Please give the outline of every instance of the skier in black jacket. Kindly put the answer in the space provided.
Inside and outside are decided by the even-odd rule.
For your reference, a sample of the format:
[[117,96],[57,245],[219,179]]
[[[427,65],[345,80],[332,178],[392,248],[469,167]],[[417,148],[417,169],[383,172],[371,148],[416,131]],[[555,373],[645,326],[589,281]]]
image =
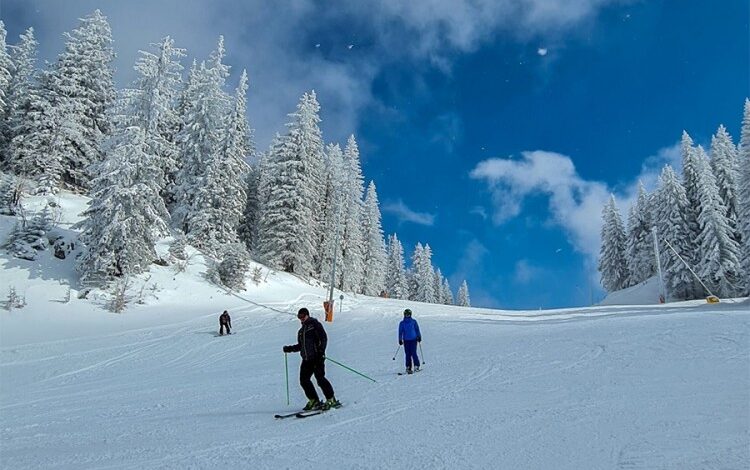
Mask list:
[[[334,391],[332,386],[325,376],[325,351],[327,344],[327,335],[321,323],[316,319],[310,316],[307,308],[300,308],[297,316],[301,323],[301,327],[298,332],[297,339],[297,344],[284,346],[282,350],[286,353],[299,351],[302,358],[300,369],[300,383],[308,399],[304,410],[338,408],[340,404],[334,395]],[[326,401],[321,403],[311,378],[314,374],[318,385],[324,393]]]
[[224,330],[226,327],[227,334],[231,334],[231,318],[226,309],[219,317],[220,327],[219,335],[224,335]]

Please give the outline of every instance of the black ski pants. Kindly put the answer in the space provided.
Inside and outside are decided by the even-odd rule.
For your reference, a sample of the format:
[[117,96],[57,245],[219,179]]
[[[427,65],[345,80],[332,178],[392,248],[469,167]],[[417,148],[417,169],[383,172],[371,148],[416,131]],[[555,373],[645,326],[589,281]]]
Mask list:
[[230,326],[227,324],[222,323],[221,325],[220,323],[220,335],[223,335],[224,333],[224,329],[226,328],[227,335],[228,334],[230,334]]
[[308,399],[318,400],[319,398],[315,388],[310,378],[314,375],[318,385],[321,389],[326,399],[334,398],[334,391],[332,386],[325,376],[325,359],[321,358],[314,360],[303,360],[300,367],[300,383]]

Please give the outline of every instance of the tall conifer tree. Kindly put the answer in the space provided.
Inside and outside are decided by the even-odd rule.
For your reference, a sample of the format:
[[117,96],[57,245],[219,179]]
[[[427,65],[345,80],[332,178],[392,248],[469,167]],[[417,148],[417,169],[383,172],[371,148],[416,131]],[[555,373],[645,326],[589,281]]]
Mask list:
[[628,220],[626,254],[628,262],[629,279],[628,285],[636,285],[651,277],[655,272],[655,259],[653,247],[653,238],[651,233],[652,221],[650,198],[641,182],[639,182],[637,200],[630,209]]
[[629,276],[626,252],[626,235],[621,216],[615,202],[613,194],[603,211],[602,240],[599,262],[599,270],[602,284],[609,293],[627,287]]
[[65,50],[59,55],[44,84],[49,93],[48,98],[60,114],[55,131],[61,141],[63,176],[64,183],[75,188],[87,188],[90,178],[89,165],[102,161],[101,145],[111,126],[108,112],[115,99],[115,93],[112,63],[115,57],[111,30],[106,17],[98,9],[94,13],[81,19],[79,27],[66,34]]
[[364,205],[363,223],[364,241],[364,261],[363,284],[363,293],[367,295],[378,295],[385,287],[386,259],[385,247],[381,222],[381,216],[375,184],[371,181],[367,188]]
[[295,113],[290,114],[291,122],[287,124],[288,133],[279,140],[275,141],[269,159],[268,179],[264,189],[267,193],[267,200],[263,206],[259,246],[259,254],[263,260],[275,268],[305,276],[313,276],[316,242],[319,238],[318,216],[322,199],[321,183],[324,163],[322,134],[319,128],[320,119],[318,115],[320,108],[315,93],[303,94]]
[[741,242],[741,260],[745,282],[744,291],[744,295],[750,295],[750,100],[746,99],[744,105],[744,110],[741,133],[741,137],[738,150],[739,173],[738,178],[738,226]]
[[395,233],[389,236],[387,249],[388,253],[387,272],[385,281],[387,294],[390,298],[403,299],[408,299],[409,295],[409,291],[405,267],[403,246]]

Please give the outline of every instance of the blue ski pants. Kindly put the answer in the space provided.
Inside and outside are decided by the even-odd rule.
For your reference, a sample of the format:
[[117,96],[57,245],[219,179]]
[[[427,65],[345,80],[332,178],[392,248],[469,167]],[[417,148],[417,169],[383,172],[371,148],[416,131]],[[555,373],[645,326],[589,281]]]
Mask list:
[[417,353],[417,340],[404,340],[405,364],[406,368],[411,368],[413,363],[415,368],[420,366],[420,362]]

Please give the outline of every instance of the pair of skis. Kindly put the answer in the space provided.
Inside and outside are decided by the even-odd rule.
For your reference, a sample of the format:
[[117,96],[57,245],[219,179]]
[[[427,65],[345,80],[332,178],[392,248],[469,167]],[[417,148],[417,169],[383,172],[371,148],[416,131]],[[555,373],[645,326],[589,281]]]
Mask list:
[[[300,419],[325,413],[330,410],[314,409],[316,410],[302,411],[294,412],[286,414],[278,414],[274,415],[274,418],[279,419],[284,419],[293,417],[300,418]],[[342,406],[340,405],[333,408],[334,409],[340,408]]]
[[293,417],[300,418],[304,418],[324,413],[324,410],[313,410],[309,411],[303,411],[295,412],[287,414],[278,414],[274,415],[274,418],[279,419],[284,419]]

